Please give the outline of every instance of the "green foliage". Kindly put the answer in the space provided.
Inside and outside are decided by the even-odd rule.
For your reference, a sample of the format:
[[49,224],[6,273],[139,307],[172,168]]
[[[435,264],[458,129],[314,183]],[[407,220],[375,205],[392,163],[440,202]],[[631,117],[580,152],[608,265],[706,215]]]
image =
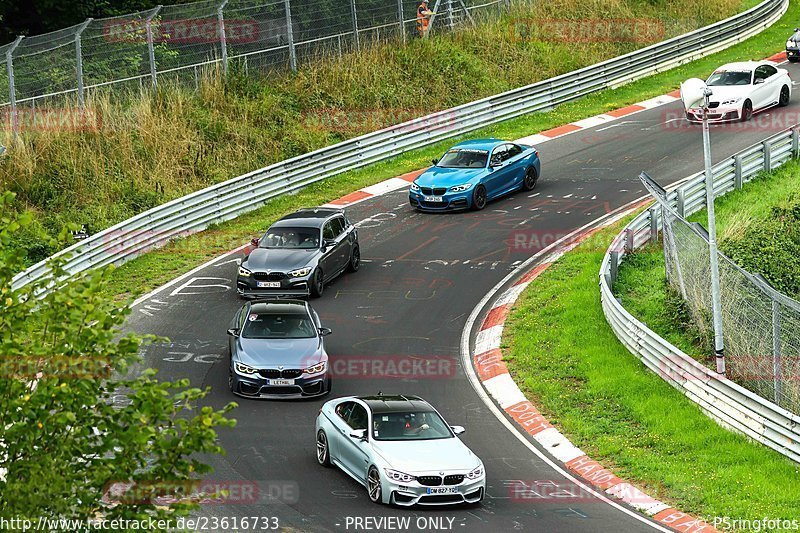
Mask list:
[[[47,516],[82,519],[103,515],[109,518],[163,518],[189,512],[191,501],[167,507],[154,505],[149,498],[138,495],[128,504],[101,501],[111,483],[141,483],[158,493],[158,483],[173,484],[211,471],[198,454],[220,454],[224,452],[217,442],[216,428],[233,426],[234,421],[225,416],[236,404],[230,404],[219,410],[198,405],[208,391],[190,387],[187,379],[164,383],[155,379],[155,371],[148,370],[136,376],[127,376],[128,367],[139,360],[138,351],[149,342],[164,340],[150,336],[122,335],[119,329],[131,310],[126,306],[110,302],[101,294],[114,267],[108,267],[65,282],[41,299],[35,297],[49,283],[47,279],[38,279],[20,289],[12,288],[11,278],[22,269],[24,256],[20,248],[12,245],[19,234],[32,226],[31,214],[12,215],[13,193],[0,195],[0,410],[3,414],[0,431],[0,515],[5,518]],[[49,263],[56,280],[65,276],[63,258]],[[68,232],[62,231],[58,238],[65,239]]]

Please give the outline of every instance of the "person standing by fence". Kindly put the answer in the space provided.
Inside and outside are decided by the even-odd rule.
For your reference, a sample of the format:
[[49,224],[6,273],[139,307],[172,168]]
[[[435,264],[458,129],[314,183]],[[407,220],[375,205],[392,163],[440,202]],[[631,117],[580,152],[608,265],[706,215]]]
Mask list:
[[416,19],[417,25],[417,29],[421,38],[427,38],[429,30],[430,20],[434,13],[434,12],[428,9],[428,0],[422,0],[417,9],[417,15]]

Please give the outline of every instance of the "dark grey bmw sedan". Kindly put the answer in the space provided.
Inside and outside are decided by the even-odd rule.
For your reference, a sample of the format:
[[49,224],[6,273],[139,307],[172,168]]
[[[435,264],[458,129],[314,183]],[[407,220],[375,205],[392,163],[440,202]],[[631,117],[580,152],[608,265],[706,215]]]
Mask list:
[[325,284],[345,271],[357,271],[360,266],[360,253],[357,230],[341,209],[329,208],[302,209],[284,217],[272,225],[261,238],[252,240],[254,247],[243,258],[239,267],[237,279],[237,293],[244,298],[260,297],[318,297],[322,295]]

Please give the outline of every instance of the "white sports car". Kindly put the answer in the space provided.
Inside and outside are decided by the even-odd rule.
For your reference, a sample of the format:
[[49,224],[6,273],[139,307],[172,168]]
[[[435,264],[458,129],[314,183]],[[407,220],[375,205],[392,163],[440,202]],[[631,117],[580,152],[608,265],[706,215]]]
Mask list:
[[[776,105],[787,106],[791,97],[792,83],[787,70],[779,68],[775,63],[768,61],[750,61],[726,64],[720,67],[707,79],[706,84],[712,91],[709,101],[708,119],[715,122],[737,120],[748,121],[754,113]],[[694,122],[702,122],[703,110],[699,107],[692,107],[686,110],[687,119]]]
[[419,397],[378,395],[361,397],[345,397],[326,402],[320,410],[316,423],[317,461],[325,467],[334,464],[366,487],[371,502],[404,506],[419,505],[441,505],[479,502],[484,496],[486,480],[483,463],[457,436],[465,431],[461,426],[449,426],[432,406]]

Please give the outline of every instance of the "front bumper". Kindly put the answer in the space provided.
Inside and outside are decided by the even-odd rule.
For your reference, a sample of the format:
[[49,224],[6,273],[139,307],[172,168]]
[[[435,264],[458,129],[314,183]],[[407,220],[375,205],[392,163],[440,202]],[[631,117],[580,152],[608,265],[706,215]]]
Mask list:
[[256,375],[244,377],[234,371],[233,393],[239,396],[250,398],[271,399],[284,399],[288,400],[318,397],[328,394],[331,389],[331,377],[329,373],[313,376],[296,378],[293,385],[270,385],[267,378]]
[[471,190],[455,193],[447,193],[437,198],[442,198],[442,202],[434,202],[426,201],[425,196],[418,192],[409,190],[409,201],[411,206],[418,209],[426,211],[447,211],[469,209],[472,205],[472,188]]
[[[722,122],[738,120],[741,118],[741,107],[721,106],[713,109],[709,109],[708,114],[708,118],[709,122]],[[692,122],[702,123],[703,117],[703,113],[702,109],[693,109],[686,110],[687,119]]]
[[[444,485],[432,487],[421,485],[417,480],[407,484],[399,483],[384,479],[382,483],[383,494],[388,495],[388,503],[400,506],[412,506],[416,505],[431,506],[454,505],[469,503],[476,503],[482,500],[484,496],[486,481],[484,475],[480,478],[472,481],[465,479],[457,485]],[[441,494],[430,494],[429,491],[437,491],[437,489],[447,489],[448,492]]]
[[295,278],[285,277],[279,281],[280,287],[258,287],[259,280],[254,279],[253,275],[247,277],[241,276],[237,276],[236,289],[239,296],[246,298],[301,298],[308,297],[310,293],[308,281],[311,275]]
[[796,59],[800,58],[800,48],[786,48],[786,50],[787,58]]

